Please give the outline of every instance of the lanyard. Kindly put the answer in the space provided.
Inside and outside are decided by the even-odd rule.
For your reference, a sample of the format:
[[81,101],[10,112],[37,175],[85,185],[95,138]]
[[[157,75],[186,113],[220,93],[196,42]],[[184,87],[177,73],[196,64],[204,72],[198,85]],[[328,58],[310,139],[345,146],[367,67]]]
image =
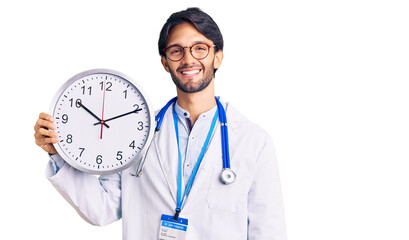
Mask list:
[[185,188],[185,191],[182,197],[181,193],[182,185],[182,161],[180,149],[179,144],[179,139],[178,124],[177,115],[175,109],[175,104],[173,107],[173,112],[174,126],[176,134],[177,141],[178,147],[178,177],[177,200],[177,204],[174,217],[176,221],[182,209],[183,203],[189,193],[201,163],[210,141],[211,136],[215,127],[218,115],[219,109],[219,105],[218,107],[212,121],[211,126],[207,135],[206,139],[202,148],[200,154],[192,172],[188,182]]

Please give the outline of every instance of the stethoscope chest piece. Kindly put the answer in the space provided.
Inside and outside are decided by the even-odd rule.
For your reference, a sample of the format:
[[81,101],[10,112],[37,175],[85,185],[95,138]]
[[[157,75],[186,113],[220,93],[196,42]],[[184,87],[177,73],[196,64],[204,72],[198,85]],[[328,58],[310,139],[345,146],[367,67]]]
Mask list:
[[221,177],[220,177],[222,182],[225,184],[230,184],[234,182],[236,177],[236,175],[230,168],[226,168],[222,170]]

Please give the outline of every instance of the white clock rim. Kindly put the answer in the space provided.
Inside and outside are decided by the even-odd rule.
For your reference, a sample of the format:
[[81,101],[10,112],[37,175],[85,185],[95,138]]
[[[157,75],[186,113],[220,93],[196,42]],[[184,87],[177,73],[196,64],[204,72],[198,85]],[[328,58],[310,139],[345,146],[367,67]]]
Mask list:
[[51,103],[49,111],[50,115],[54,116],[55,109],[57,108],[57,102],[60,97],[66,89],[66,88],[79,79],[92,74],[107,74],[116,75],[128,81],[134,85],[142,95],[146,102],[148,106],[149,118],[149,131],[147,139],[143,147],[138,154],[134,156],[131,160],[117,168],[106,170],[98,169],[100,170],[94,170],[86,168],[72,159],[62,150],[58,143],[53,144],[56,150],[61,157],[71,166],[83,172],[91,174],[100,175],[104,175],[116,173],[123,171],[130,167],[136,163],[138,159],[141,160],[145,154],[152,140],[155,128],[154,113],[151,102],[149,98],[146,93],[140,85],[127,75],[115,70],[104,68],[97,68],[84,71],[77,74],[72,77],[63,84],[56,93]]

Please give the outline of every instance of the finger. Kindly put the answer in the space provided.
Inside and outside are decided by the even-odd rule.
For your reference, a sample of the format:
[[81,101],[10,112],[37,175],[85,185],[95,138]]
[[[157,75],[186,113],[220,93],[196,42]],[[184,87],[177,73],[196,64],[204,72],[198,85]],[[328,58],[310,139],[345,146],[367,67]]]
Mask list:
[[39,114],[39,119],[48,120],[46,121],[54,122],[54,119],[50,114],[42,112],[42,113]]
[[43,112],[39,114],[39,117],[34,127],[34,130],[37,131],[38,131],[39,127],[40,128],[45,126],[41,126],[40,123],[44,122],[39,120],[43,120],[51,122],[54,122],[55,119],[49,114]]
[[56,125],[52,122],[47,120],[39,119],[38,118],[35,128],[36,132],[37,131],[41,128],[51,129],[54,130],[56,129]]
[[44,141],[45,143],[50,144],[58,143],[59,142],[59,138],[57,137],[53,137],[55,138],[45,138]]
[[54,137],[58,137],[58,134],[55,132],[51,130],[48,130],[44,128],[40,128],[38,132],[39,132],[40,135],[53,138]]
[[41,138],[36,138],[35,142],[37,146],[43,147],[44,145],[48,145],[56,143],[60,142],[59,141],[58,137],[51,138],[47,137],[48,138],[43,137]]

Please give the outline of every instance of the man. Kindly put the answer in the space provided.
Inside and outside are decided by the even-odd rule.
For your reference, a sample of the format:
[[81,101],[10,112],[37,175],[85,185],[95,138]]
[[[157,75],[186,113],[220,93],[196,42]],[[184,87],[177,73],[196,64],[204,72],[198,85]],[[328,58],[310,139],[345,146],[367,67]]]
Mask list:
[[[97,177],[79,171],[66,164],[58,154],[52,144],[58,142],[58,136],[52,131],[56,128],[50,115],[42,113],[35,126],[35,143],[52,155],[48,168],[47,177],[64,198],[74,207],[83,219],[94,225],[105,225],[123,218],[123,239],[158,239],[161,231],[167,231],[161,224],[161,216],[173,216],[177,219],[188,219],[188,224],[184,239],[267,239],[282,240],[286,238],[283,208],[278,172],[273,145],[269,136],[261,129],[250,122],[228,103],[222,103],[227,115],[229,147],[232,170],[236,173],[235,183],[224,185],[220,179],[222,168],[222,143],[219,119],[213,131],[211,126],[218,109],[214,93],[214,77],[223,60],[223,39],[218,27],[211,17],[197,8],[190,9],[172,14],[163,27],[159,39],[159,51],[164,69],[169,72],[177,88],[177,100],[165,114],[162,126],[147,154],[143,175],[139,178],[131,175],[135,172],[136,166],[127,169],[120,173]],[[205,153],[196,176],[191,171],[198,161],[202,147]],[[186,193],[183,204],[179,204],[178,189],[182,194]],[[185,191],[191,177],[194,183],[189,191]],[[205,139],[208,134],[211,139],[206,147]],[[179,174],[179,156],[183,165]],[[180,188],[178,177],[182,180]]]

